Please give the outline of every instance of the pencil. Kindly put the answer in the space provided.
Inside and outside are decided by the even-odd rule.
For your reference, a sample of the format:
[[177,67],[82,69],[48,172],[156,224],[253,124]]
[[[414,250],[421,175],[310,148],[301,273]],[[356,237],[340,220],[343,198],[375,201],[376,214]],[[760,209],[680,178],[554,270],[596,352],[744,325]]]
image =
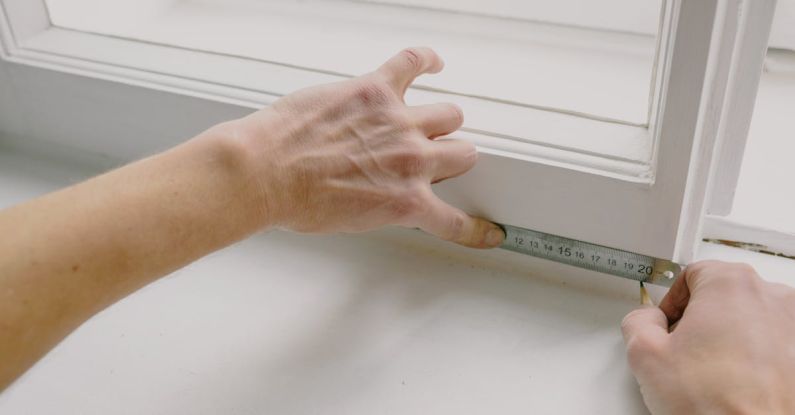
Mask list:
[[641,305],[650,306],[654,306],[654,304],[645,287],[643,282],[641,280],[640,285],[640,294],[641,300],[640,298]]

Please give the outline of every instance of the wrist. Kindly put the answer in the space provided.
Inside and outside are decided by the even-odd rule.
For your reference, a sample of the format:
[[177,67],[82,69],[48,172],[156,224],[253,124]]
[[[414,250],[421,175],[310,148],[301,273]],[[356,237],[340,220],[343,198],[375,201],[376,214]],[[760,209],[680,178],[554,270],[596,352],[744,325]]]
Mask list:
[[253,151],[244,128],[239,120],[234,120],[215,125],[196,138],[196,145],[202,146],[208,160],[212,160],[215,172],[224,184],[224,189],[223,193],[229,203],[230,214],[238,215],[246,224],[251,233],[264,229],[271,226],[271,214],[267,197],[269,193],[265,182],[261,176],[262,168],[269,163]]

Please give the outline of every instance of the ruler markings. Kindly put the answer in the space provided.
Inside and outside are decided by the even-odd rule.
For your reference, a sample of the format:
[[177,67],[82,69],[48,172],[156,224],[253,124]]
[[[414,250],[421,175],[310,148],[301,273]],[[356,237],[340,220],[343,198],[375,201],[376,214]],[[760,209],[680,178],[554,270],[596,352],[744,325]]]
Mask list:
[[666,286],[670,286],[680,273],[682,268],[679,264],[666,260],[618,249],[509,225],[501,225],[506,232],[506,238],[501,248],[577,267],[613,275],[642,282]]

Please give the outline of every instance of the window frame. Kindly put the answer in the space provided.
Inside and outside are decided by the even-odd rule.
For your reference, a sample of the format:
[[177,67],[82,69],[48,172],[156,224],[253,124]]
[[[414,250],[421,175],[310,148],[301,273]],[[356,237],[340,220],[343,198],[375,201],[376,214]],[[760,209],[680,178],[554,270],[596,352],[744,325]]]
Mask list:
[[[346,79],[355,76],[356,70],[352,68],[323,66],[323,61],[289,60],[284,49],[320,49],[311,39],[322,37],[324,31],[344,30],[345,25],[329,25],[318,30],[302,21],[302,13],[308,13],[307,19],[316,19],[318,14],[311,6],[328,2],[320,0],[314,2],[266,1],[267,9],[247,9],[249,1],[229,2],[227,11],[212,3],[194,5],[193,1],[177,2],[172,9],[152,7],[157,0],[149,0],[148,5],[158,11],[141,17],[159,22],[154,29],[139,29],[127,15],[136,13],[100,2],[99,14],[108,13],[108,21],[91,17],[83,20],[84,12],[62,17],[66,26],[54,26],[52,32],[25,40],[25,50],[60,54],[161,73],[170,73],[218,83],[232,88],[263,91],[275,97],[318,83],[317,76],[326,74],[325,81]],[[566,160],[572,152],[590,156],[589,165],[623,174],[628,177],[642,175],[648,168],[654,136],[648,130],[649,114],[642,120],[628,121],[602,114],[588,113],[588,109],[562,106],[542,100],[530,103],[432,83],[435,77],[421,77],[407,93],[407,101],[413,105],[444,101],[456,102],[465,110],[467,118],[464,130],[479,138],[484,146],[532,155],[540,151],[558,160]],[[227,23],[222,46],[204,44],[204,33],[209,32],[200,22],[214,12],[225,14],[222,20],[247,19],[252,15],[263,23],[243,30]],[[234,68],[251,67],[245,71],[226,68],[205,70],[212,65],[200,56],[194,68],[170,67],[162,63],[164,55],[186,55],[173,61],[191,61],[191,51],[205,51],[210,55],[221,55],[230,60],[242,58]],[[359,71],[368,71],[392,52],[370,45],[353,53],[349,50],[335,50],[332,55],[336,62],[338,55],[364,62]],[[316,31],[278,32],[281,37],[303,39],[293,42],[273,41],[263,45],[255,39],[275,35],[256,28],[273,25],[292,26]],[[335,13],[356,15],[343,20],[348,25],[350,19],[369,27],[357,2],[333,2]],[[396,23],[386,29],[367,34],[380,44],[394,41],[394,32],[400,32],[405,24]],[[593,41],[588,45],[579,45],[601,68],[613,58],[622,58],[621,54],[593,54]],[[552,36],[542,27],[535,27],[545,33],[542,37],[555,37],[553,43],[576,44],[567,29]],[[543,57],[558,54],[548,52],[549,47],[533,47],[528,44],[545,43],[544,38],[521,42]],[[490,22],[486,31],[495,30],[506,36],[504,21]],[[433,41],[445,42],[435,26],[430,34],[424,27],[420,30]],[[146,49],[164,49],[162,54],[151,54],[129,43],[148,44]],[[575,96],[591,101],[600,98],[598,93],[580,93]],[[89,7],[97,0],[75,0],[82,7]],[[650,113],[650,103],[643,102],[641,113]],[[200,23],[185,24],[184,20],[197,16]],[[628,40],[614,34],[612,39],[620,43]],[[649,95],[650,80],[640,95]],[[444,29],[456,30],[455,25],[445,22]],[[161,29],[176,31],[162,37]],[[127,30],[114,30],[114,26],[133,27]],[[574,80],[570,76],[562,76],[566,83]],[[301,3],[299,8],[289,7],[294,3]],[[470,48],[463,40],[459,46]],[[238,72],[234,78],[227,75],[232,72]],[[97,33],[108,33],[102,36],[90,36]],[[406,45],[400,42],[394,50]],[[414,17],[423,16],[415,10]]]
[[[761,163],[783,169],[784,178],[788,168],[780,165],[780,161],[755,156],[750,158],[744,152],[731,155],[716,168],[716,183],[712,190],[712,203],[704,219],[703,238],[759,252],[787,257],[795,259],[795,234],[791,227],[774,225],[776,221],[767,216],[761,216],[770,212],[762,205],[773,204],[788,206],[786,198],[776,198],[773,194],[788,194],[782,185],[786,180],[753,182],[754,186],[765,190],[761,193],[762,199],[756,199],[754,194],[749,194],[749,170],[759,170]],[[765,72],[759,86],[764,88],[765,76],[772,77],[777,80],[768,80],[767,88],[784,88],[791,89],[795,78],[795,51],[776,49],[771,46],[765,59]],[[770,117],[785,119],[790,115],[789,106],[781,105],[772,106],[764,101],[770,97],[763,96],[758,98],[748,138],[742,141],[744,145],[747,140],[765,140],[768,146],[773,142],[770,136],[762,137],[765,131],[772,129],[786,128],[786,125],[763,127],[762,119]],[[723,209],[715,209],[715,201],[730,199],[730,204]],[[753,215],[749,215],[749,202],[759,210]],[[738,205],[742,205],[743,212],[737,212]],[[732,182],[733,177],[739,177],[738,181]],[[781,148],[777,147],[773,150],[780,152]],[[741,167],[745,170],[740,174]]]
[[[750,114],[754,101],[746,94],[725,95],[726,87],[752,86],[758,81],[762,63],[759,43],[745,41],[752,32],[757,40],[769,34],[775,0],[668,0],[670,35],[662,39],[661,72],[656,81],[659,95],[654,101],[649,132],[655,137],[647,159],[640,163],[531,143],[497,139],[481,132],[465,130],[453,136],[471,140],[478,145],[481,158],[475,169],[467,175],[436,185],[435,190],[444,198],[471,212],[501,222],[683,262],[692,259],[700,230],[709,179],[718,157],[715,151],[726,108],[736,108],[734,114]],[[53,79],[54,84],[41,93],[56,94],[55,103],[69,102],[94,115],[91,131],[77,124],[86,120],[67,120],[57,114],[60,128],[39,128],[24,117],[9,117],[6,127],[73,146],[126,159],[145,154],[178,141],[177,134],[206,127],[207,123],[269,104],[280,96],[267,86],[278,84],[288,89],[341,79],[337,75],[271,65],[217,54],[210,54],[86,33],[72,33],[51,25],[43,0],[0,0],[2,55],[16,89],[30,87],[35,79]],[[158,107],[157,116],[146,125],[136,121],[147,111],[137,105],[164,100],[187,100],[201,108],[200,114],[186,114],[184,108]],[[56,104],[24,95],[17,103],[39,113],[59,114]],[[129,129],[120,135],[139,137],[134,143],[106,139],[109,134],[118,134],[120,121]],[[112,89],[133,100],[134,111],[113,104],[119,97],[108,94]],[[76,81],[88,89],[88,95],[75,97],[64,83]],[[229,74],[242,74],[253,83],[249,87],[231,84]],[[103,50],[130,58],[126,62],[110,59]],[[169,134],[173,141],[141,138]],[[722,141],[722,151],[738,144],[734,141]],[[190,73],[191,68],[206,68],[202,73]],[[411,93],[422,95],[430,92],[415,89]],[[749,71],[730,71],[746,65]],[[741,13],[751,7],[755,13]]]

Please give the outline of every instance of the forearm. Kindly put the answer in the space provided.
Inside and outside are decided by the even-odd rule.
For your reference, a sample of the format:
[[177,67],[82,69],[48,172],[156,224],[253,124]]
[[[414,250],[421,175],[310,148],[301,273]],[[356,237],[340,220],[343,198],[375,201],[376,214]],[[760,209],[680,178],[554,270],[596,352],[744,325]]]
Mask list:
[[433,140],[457,130],[464,120],[460,108],[449,103],[407,108],[402,95],[417,75],[439,72],[444,64],[432,50],[415,47],[396,55],[374,72],[355,79],[305,89],[277,100],[269,107],[238,120],[218,126],[179,147],[37,200],[0,212],[0,384],[0,390],[91,315],[142,286],[206,254],[270,225],[310,233],[361,232],[395,224],[424,230],[442,238],[470,247],[485,248],[498,246],[504,237],[500,226],[449,205],[433,193],[430,184],[466,173],[474,164],[478,155],[474,144],[458,140]]
[[0,390],[90,316],[128,294],[162,276],[212,251],[241,239],[267,225],[267,214],[256,179],[250,176],[246,154],[230,129],[221,127],[213,129],[186,143],[164,153],[137,162],[90,180],[0,212],[0,285],[4,288],[0,293]]

